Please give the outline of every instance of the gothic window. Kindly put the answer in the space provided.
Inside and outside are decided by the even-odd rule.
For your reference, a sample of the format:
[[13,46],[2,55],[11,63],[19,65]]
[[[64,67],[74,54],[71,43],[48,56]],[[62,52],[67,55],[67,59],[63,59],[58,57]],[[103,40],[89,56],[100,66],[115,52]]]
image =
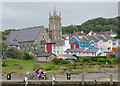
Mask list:
[[34,51],[38,50],[37,49],[37,45],[35,43],[34,47]]
[[49,31],[49,35],[52,40],[52,31]]
[[41,48],[44,49],[45,49],[45,47],[46,41],[44,36],[41,40]]

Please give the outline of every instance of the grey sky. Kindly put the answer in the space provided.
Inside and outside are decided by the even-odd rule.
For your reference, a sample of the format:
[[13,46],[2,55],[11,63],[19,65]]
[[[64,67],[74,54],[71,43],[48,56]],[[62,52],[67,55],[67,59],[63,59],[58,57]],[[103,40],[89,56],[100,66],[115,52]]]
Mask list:
[[37,26],[44,25],[46,27],[48,27],[49,9],[52,13],[54,9],[54,5],[56,6],[56,10],[57,12],[61,11],[62,19],[62,26],[67,26],[72,24],[75,25],[79,25],[90,19],[99,17],[112,18],[117,16],[118,14],[118,3],[116,2],[73,2],[55,2],[57,3],[49,2],[51,3],[47,2],[4,2],[2,5],[3,12],[2,13],[3,16],[2,17],[3,30],[13,28],[17,29]]

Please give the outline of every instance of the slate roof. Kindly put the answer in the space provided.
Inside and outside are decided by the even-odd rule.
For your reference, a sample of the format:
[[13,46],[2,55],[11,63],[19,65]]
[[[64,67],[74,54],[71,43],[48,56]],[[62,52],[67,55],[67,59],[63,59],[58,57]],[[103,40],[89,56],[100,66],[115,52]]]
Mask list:
[[69,54],[62,54],[59,56],[64,56],[65,58],[65,60],[77,60],[77,58]]
[[18,43],[21,42],[35,41],[36,37],[37,37],[41,30],[41,29],[45,29],[44,28],[43,26],[36,26],[38,27],[33,27],[22,29],[19,31],[14,31],[9,34],[11,35],[9,35],[7,40],[10,41],[14,41],[12,40],[16,39]]
[[51,53],[38,52],[31,52],[36,55],[38,56],[36,57],[48,57],[52,55],[53,55],[57,56],[55,54]]
[[[80,36],[77,36],[77,39],[82,42],[86,42],[88,40],[85,38],[85,36],[82,36],[80,37]],[[82,37],[82,38],[81,38]]]
[[116,40],[114,38],[106,34],[107,35],[96,35],[100,40],[107,41],[111,39],[112,40]]
[[88,49],[83,52],[84,53],[94,53],[98,51],[100,49]]
[[10,33],[7,39],[7,41],[12,41],[16,38],[20,31],[14,31]]
[[18,44],[14,42],[10,41],[5,41],[9,44],[7,45],[13,46],[17,46]]
[[[111,38],[112,42],[114,40],[115,42],[115,38],[112,37],[107,34],[101,35],[102,34],[97,34],[97,35],[83,36],[77,36],[76,38],[81,42],[90,42],[92,40],[95,42],[97,42],[101,40],[105,41],[103,42],[110,40]],[[72,44],[72,42],[69,43]]]
[[68,49],[64,52],[82,52],[86,49],[84,48],[80,48],[76,49]]
[[50,43],[55,43],[55,46],[64,46],[65,45],[65,41],[63,40],[54,40]]
[[111,32],[111,34],[117,34],[115,32],[111,31],[105,31],[102,33],[106,34],[110,34],[108,33]]

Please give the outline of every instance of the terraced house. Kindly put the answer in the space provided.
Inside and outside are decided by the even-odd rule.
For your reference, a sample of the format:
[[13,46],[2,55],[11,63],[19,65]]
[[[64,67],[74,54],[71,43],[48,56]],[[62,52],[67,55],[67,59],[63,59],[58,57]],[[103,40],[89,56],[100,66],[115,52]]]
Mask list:
[[100,50],[104,52],[107,51],[112,51],[112,42],[114,39],[114,38],[108,35],[104,35],[101,34],[97,35],[83,36],[85,35],[79,36],[80,35],[71,37],[70,42],[69,40],[71,47],[71,49],[79,48],[83,48],[94,49],[95,48]]

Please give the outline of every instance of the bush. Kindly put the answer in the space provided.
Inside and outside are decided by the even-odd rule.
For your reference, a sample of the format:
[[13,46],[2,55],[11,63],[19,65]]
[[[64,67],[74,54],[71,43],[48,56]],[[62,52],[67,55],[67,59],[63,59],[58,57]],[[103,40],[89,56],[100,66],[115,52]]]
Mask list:
[[61,63],[61,60],[64,60],[61,58],[54,58],[50,61],[57,65]]
[[107,62],[108,60],[103,58],[99,58],[98,61],[99,62]]
[[32,60],[32,56],[30,56],[28,51],[24,51],[23,54],[23,59],[26,60]]
[[68,64],[72,63],[68,60],[64,60],[61,58],[56,58],[52,59],[52,62],[57,65],[60,64]]
[[114,58],[113,61],[114,65],[116,63],[118,63],[118,58]]
[[2,66],[2,67],[6,67],[7,65],[5,61],[3,59]]

